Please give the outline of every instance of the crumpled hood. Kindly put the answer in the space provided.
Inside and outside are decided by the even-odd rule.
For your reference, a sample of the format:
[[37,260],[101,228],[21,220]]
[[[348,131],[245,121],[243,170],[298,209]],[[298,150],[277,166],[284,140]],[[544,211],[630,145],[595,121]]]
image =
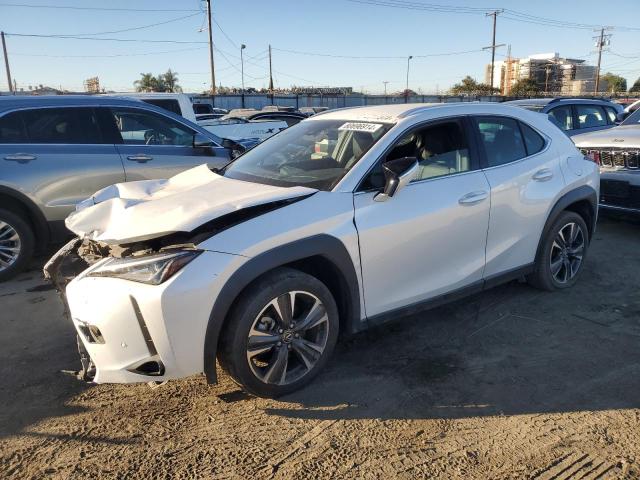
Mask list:
[[167,180],[147,180],[115,184],[99,191],[76,206],[76,211],[69,215],[65,222],[67,227],[79,236],[110,244],[120,244],[146,240],[177,232],[189,232],[209,221],[241,209],[312,194],[317,190],[305,187],[277,187],[231,179],[215,174],[204,164],[181,173]]

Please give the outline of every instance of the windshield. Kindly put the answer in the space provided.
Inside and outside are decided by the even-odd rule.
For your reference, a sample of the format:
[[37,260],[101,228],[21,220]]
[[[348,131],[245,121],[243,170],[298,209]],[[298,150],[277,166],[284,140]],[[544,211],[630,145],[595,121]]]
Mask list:
[[622,125],[635,125],[640,124],[640,109],[639,109],[625,119],[621,124]]
[[236,179],[279,186],[305,186],[322,190],[330,190],[392,126],[391,124],[337,120],[312,120],[302,122],[280,132],[241,156],[225,168],[224,176]]

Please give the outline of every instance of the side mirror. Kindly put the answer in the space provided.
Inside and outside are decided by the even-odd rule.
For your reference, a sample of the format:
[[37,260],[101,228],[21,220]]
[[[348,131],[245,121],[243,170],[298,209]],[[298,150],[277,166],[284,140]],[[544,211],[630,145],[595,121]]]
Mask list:
[[203,135],[199,133],[195,133],[193,139],[193,147],[196,148],[203,148],[212,147],[214,144],[212,140],[204,135]]
[[628,116],[626,112],[619,112],[621,113],[617,113],[616,118],[615,124],[618,125],[623,122],[626,118]]
[[222,141],[222,146],[227,149],[232,150],[236,147],[236,143],[233,141],[227,138],[224,138]]
[[381,202],[386,201],[395,195],[415,178],[418,171],[419,164],[417,158],[413,157],[403,157],[383,163],[382,166],[385,178],[385,184],[383,192],[378,193],[374,198],[375,201]]

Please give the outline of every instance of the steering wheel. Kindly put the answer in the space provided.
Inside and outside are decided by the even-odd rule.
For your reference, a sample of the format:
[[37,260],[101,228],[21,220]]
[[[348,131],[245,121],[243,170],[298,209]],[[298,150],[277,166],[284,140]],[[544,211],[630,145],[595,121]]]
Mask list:
[[157,143],[156,135],[157,137],[157,135],[155,131],[151,130],[147,130],[146,132],[145,130],[144,136],[145,144],[148,145]]

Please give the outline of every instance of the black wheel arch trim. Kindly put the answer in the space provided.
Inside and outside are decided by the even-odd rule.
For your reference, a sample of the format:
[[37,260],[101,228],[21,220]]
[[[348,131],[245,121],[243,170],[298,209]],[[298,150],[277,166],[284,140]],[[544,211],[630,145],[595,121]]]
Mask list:
[[217,383],[216,361],[218,342],[223,325],[233,304],[242,291],[251,283],[262,275],[276,268],[312,257],[320,256],[331,262],[342,276],[348,291],[348,317],[340,320],[346,332],[353,333],[360,331],[366,328],[365,322],[361,320],[359,283],[354,263],[344,244],[337,238],[327,234],[320,234],[282,245],[262,253],[250,259],[234,272],[222,288],[213,305],[206,331],[204,349],[204,371],[208,383],[212,384]]
[[583,185],[568,192],[558,199],[548,216],[541,236],[539,240],[538,247],[536,253],[536,259],[543,245],[544,240],[547,236],[551,227],[560,214],[564,211],[571,205],[577,202],[587,200],[591,206],[591,225],[585,220],[589,228],[590,240],[595,232],[598,209],[598,197],[595,189],[587,185]]
[[37,239],[44,240],[40,244],[49,243],[51,236],[48,224],[42,212],[32,200],[24,194],[11,188],[0,185],[0,195],[6,195],[14,200],[26,210],[29,216],[28,221],[33,227]]

